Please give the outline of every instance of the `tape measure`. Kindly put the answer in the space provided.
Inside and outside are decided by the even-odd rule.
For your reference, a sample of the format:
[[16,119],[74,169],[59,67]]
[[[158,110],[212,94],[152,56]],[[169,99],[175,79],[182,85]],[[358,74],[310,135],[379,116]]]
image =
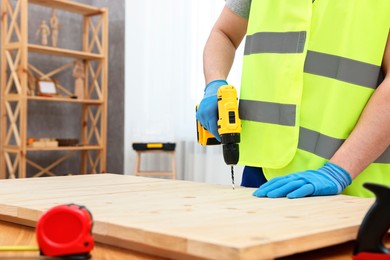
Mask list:
[[8,246],[1,246],[0,251],[26,251],[39,250],[41,255],[55,257],[67,257],[81,259],[88,259],[91,257],[90,252],[94,246],[94,240],[92,236],[92,232],[93,220],[92,215],[86,207],[75,204],[66,204],[53,207],[43,214],[38,220],[36,228],[36,236],[39,247]]

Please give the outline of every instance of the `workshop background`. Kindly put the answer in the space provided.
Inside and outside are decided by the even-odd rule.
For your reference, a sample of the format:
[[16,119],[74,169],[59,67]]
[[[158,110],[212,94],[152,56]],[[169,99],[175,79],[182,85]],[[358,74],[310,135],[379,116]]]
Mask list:
[[[205,84],[203,75],[202,60],[203,48],[212,27],[225,3],[223,0],[166,0],[162,1],[148,0],[139,1],[133,0],[74,0],[78,2],[101,7],[107,7],[109,11],[109,46],[107,148],[107,172],[111,173],[131,175],[135,172],[135,153],[132,147],[132,142],[176,142],[177,179],[215,183],[230,184],[230,168],[224,163],[221,146],[203,147],[196,142],[195,106],[201,101]],[[50,137],[79,138],[80,121],[79,116],[81,107],[73,104],[58,104],[54,102],[37,102],[32,101],[29,106],[28,135],[40,138]],[[81,49],[80,37],[82,28],[74,25],[80,24],[80,15],[59,11],[57,14],[60,25],[58,47],[65,46],[72,49]],[[35,32],[43,18],[49,20],[51,9],[29,4],[29,42],[33,43],[40,42]],[[170,167],[169,155],[149,156],[143,158],[141,167],[146,170],[164,170]],[[64,58],[31,54],[30,58],[31,64],[38,64],[44,71],[64,63]],[[77,156],[71,160],[62,162],[54,171],[59,175],[77,173],[81,159]],[[228,81],[239,90],[242,53],[244,44],[242,43]],[[31,155],[33,161],[41,164],[59,157],[59,150],[44,154],[39,153]],[[59,80],[64,84],[73,85],[74,78],[64,75]],[[240,182],[242,169],[236,166],[236,182]]]

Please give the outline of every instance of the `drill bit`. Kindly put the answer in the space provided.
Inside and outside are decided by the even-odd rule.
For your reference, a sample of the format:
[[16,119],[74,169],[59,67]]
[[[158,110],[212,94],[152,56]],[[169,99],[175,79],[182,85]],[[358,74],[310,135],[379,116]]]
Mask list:
[[235,167],[231,166],[231,171],[232,185],[233,191],[235,189],[234,178],[234,168]]

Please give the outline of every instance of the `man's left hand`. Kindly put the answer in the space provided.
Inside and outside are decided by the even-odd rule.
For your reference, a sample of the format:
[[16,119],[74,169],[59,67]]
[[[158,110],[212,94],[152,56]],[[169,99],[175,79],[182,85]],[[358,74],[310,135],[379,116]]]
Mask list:
[[310,196],[333,195],[341,193],[347,186],[351,184],[352,180],[349,173],[342,168],[328,161],[324,166],[317,170],[309,170],[275,178],[260,186],[253,194],[254,196],[276,198],[280,197],[297,198]]

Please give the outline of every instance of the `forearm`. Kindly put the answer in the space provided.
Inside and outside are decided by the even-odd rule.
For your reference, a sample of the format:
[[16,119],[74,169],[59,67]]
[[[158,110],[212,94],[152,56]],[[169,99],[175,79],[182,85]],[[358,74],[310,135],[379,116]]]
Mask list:
[[378,158],[387,148],[390,144],[390,77],[386,77],[386,78],[374,93],[363,112],[356,126],[349,137],[331,159],[330,161],[340,166],[350,173],[352,178],[354,178],[360,174],[367,166]]
[[236,50],[231,42],[221,31],[213,29],[207,42],[204,50],[203,57],[203,63],[204,75],[206,84],[214,80],[219,79],[224,79],[226,80],[234,60],[235,50]]
[[378,87],[370,99],[363,112],[357,124],[351,134],[337,152],[333,156],[330,161],[343,168],[350,173],[351,177],[354,178],[358,176],[362,171],[379,157],[390,145],[390,82],[390,32],[388,33],[388,39],[382,64],[382,69],[384,73],[385,77],[384,81]]
[[232,66],[234,60],[235,52],[242,40],[246,32],[247,20],[233,13],[226,5],[214,26],[211,32],[204,49],[203,58],[203,67],[206,84],[217,79],[226,79]]

